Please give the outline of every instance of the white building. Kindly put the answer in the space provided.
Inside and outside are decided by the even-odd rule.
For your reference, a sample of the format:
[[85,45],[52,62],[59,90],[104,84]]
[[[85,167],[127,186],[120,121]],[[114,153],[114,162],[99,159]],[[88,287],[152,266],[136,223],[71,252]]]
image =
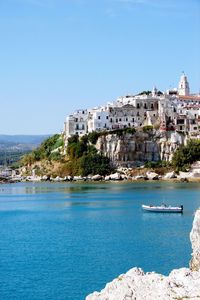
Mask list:
[[99,108],[91,110],[88,116],[88,132],[97,131],[107,130],[110,129],[109,116],[109,111],[107,107],[101,107],[103,108]]
[[75,134],[81,136],[87,133],[88,131],[88,111],[86,110],[76,110],[73,115],[69,115],[66,119],[66,121],[64,124],[64,131],[66,136],[68,137]]
[[181,76],[178,89],[170,90],[163,94],[154,87],[150,94],[128,95],[120,97],[115,101],[107,104],[108,105],[87,110],[78,110],[74,112],[74,114],[67,116],[64,129],[66,140],[70,136],[76,134],[80,136],[93,131],[101,131],[132,127],[138,127],[146,125],[156,125],[162,130],[175,130],[194,133],[199,131],[200,115],[200,97],[198,96],[189,95],[189,84],[186,76],[183,72]]

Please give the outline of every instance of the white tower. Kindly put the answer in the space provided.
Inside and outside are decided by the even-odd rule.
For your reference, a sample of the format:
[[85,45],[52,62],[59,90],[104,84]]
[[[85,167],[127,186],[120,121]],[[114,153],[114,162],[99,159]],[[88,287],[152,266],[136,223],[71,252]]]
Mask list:
[[152,90],[152,97],[156,97],[157,95],[157,88],[154,86]]
[[179,95],[188,96],[190,93],[189,84],[188,82],[187,77],[183,71],[183,75],[182,73],[179,83],[178,89],[178,93]]

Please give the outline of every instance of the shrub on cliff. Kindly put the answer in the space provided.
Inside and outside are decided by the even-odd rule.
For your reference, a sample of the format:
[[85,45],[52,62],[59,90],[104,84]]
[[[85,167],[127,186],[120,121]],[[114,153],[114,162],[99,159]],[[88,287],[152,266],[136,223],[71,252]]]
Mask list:
[[90,175],[88,174],[94,175],[98,174],[101,175],[105,175],[109,173],[110,173],[111,169],[109,159],[101,154],[95,153],[90,153],[88,154],[83,156],[80,160],[80,175],[85,176]]
[[91,132],[88,134],[88,139],[91,143],[95,145],[97,141],[99,136],[100,136],[100,133],[95,131]]
[[189,166],[189,165],[198,160],[200,160],[200,140],[198,139],[194,139],[196,140],[190,140],[186,146],[180,146],[179,149],[177,149],[173,156],[172,163],[174,167],[175,167],[177,171],[185,171]]
[[160,168],[167,168],[171,166],[171,163],[167,161],[160,161],[162,160],[158,161],[154,162],[156,161],[149,161],[145,163],[145,168],[153,168],[151,169]]
[[142,127],[143,132],[148,132],[153,130],[153,126],[151,125],[147,125]]
[[86,176],[90,174],[93,175],[97,174],[104,175],[110,173],[110,163],[109,158],[105,157],[103,154],[99,154],[94,146],[90,144],[92,141],[92,144],[96,143],[97,136],[99,136],[97,132],[93,132],[88,135],[86,135],[80,138],[80,140],[78,136],[73,136],[68,139],[67,154],[69,160],[66,165],[66,170],[69,175],[77,175]]
[[48,159],[57,160],[60,158],[60,153],[55,152],[51,152],[54,150],[58,148],[63,146],[63,141],[62,137],[58,134],[56,134],[44,141],[37,149],[33,150],[30,154],[26,155],[22,158],[22,164],[25,165],[32,164],[37,161],[44,159]]
[[67,153],[70,159],[78,158],[82,156],[83,154],[87,152],[88,148],[88,139],[84,137],[82,137],[79,141],[79,137],[76,135],[73,136],[68,139]]

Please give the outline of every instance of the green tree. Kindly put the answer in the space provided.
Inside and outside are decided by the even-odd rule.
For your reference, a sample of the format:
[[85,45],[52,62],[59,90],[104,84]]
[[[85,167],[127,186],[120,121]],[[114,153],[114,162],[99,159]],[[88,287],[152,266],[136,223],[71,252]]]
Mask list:
[[99,136],[100,136],[100,133],[99,133],[95,131],[92,131],[94,132],[90,132],[88,135],[88,138],[89,142],[90,142],[95,145],[97,141]]
[[147,125],[142,127],[143,132],[148,132],[153,130],[153,126],[151,125]]
[[181,170],[185,170],[187,169],[189,165],[198,160],[200,160],[200,140],[198,139],[194,140],[190,140],[186,146],[180,146],[179,149],[176,150],[173,156],[172,161],[173,166],[175,167],[177,171]]
[[81,174],[82,176],[86,176],[90,174],[93,175],[97,174],[101,175],[105,175],[110,173],[111,170],[109,158],[106,157],[101,154],[95,153],[90,153],[88,154],[83,156],[80,160],[80,166]]

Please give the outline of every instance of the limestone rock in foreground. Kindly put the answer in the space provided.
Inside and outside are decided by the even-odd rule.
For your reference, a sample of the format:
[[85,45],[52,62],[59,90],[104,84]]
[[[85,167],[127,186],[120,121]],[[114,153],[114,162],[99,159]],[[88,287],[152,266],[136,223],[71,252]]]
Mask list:
[[96,292],[86,297],[86,300],[158,300],[156,299],[164,300],[175,299],[180,300],[193,299],[200,300],[200,208],[196,213],[193,223],[193,227],[190,236],[193,251],[190,266],[191,269],[185,268],[174,270],[167,277],[153,272],[149,273],[144,273],[142,269],[138,268],[134,268],[130,270],[125,274],[121,275],[106,285],[106,287],[100,292]]
[[159,274],[153,273],[144,273],[141,269],[133,268],[123,275],[121,275],[110,283],[108,283],[104,289],[100,293],[96,292],[86,297],[86,300],[146,300],[144,299],[150,300],[163,299],[161,300],[176,299],[200,299],[200,272],[193,272],[186,268],[184,268],[172,271],[168,276],[164,276]]
[[192,246],[193,253],[192,254],[192,258],[190,262],[190,266],[191,270],[196,271],[200,271],[200,208],[196,213],[194,218],[192,230],[190,234],[190,238]]

